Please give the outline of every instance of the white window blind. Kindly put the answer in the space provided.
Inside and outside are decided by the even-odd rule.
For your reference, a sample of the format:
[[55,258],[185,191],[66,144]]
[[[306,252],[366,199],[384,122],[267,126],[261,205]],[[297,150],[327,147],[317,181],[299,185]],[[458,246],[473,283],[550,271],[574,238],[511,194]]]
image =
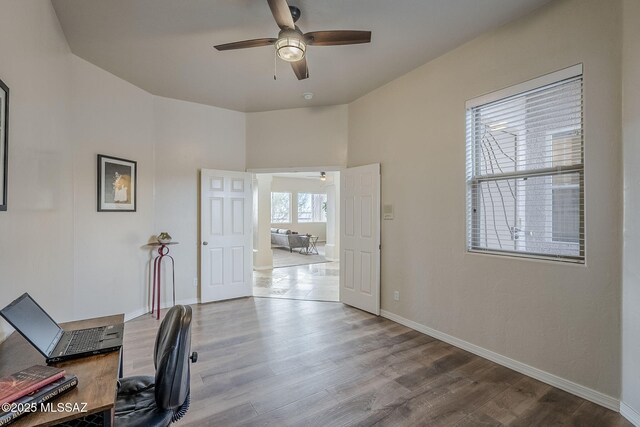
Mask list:
[[469,101],[467,111],[467,242],[469,250],[544,258],[575,262],[584,262],[585,246],[584,229],[583,102],[582,72],[580,66],[578,73],[559,72],[555,82],[552,75],[545,76],[539,80],[543,85],[535,87],[535,81],[526,83],[527,90],[522,91],[522,86],[514,88],[510,96],[507,90],[500,91],[501,98],[487,101],[491,95],[482,98],[485,103]]
[[326,222],[326,213],[325,209],[327,198],[327,194],[298,193],[298,222],[302,223],[305,222]]
[[271,192],[271,223],[291,223],[291,193],[285,192]]

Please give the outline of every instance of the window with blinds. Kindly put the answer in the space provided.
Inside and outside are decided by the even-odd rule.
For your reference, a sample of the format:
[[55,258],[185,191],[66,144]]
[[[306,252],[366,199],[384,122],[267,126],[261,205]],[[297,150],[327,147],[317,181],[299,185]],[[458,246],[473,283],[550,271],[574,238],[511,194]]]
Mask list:
[[506,254],[583,263],[585,254],[584,198],[583,89],[582,66],[579,65],[467,102],[467,244],[470,251]]
[[271,192],[271,223],[291,223],[291,193],[285,192]]
[[297,194],[298,206],[298,223],[322,222],[326,222],[326,210],[327,194],[299,193]]

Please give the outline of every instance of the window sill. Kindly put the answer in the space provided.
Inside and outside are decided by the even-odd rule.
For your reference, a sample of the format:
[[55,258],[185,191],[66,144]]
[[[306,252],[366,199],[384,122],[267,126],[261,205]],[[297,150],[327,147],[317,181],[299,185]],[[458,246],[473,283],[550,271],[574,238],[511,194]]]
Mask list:
[[564,258],[549,256],[530,254],[525,253],[521,254],[510,252],[504,252],[492,250],[467,249],[467,254],[478,255],[482,255],[492,257],[512,258],[530,261],[549,263],[556,265],[565,265],[586,266],[586,259],[572,258]]

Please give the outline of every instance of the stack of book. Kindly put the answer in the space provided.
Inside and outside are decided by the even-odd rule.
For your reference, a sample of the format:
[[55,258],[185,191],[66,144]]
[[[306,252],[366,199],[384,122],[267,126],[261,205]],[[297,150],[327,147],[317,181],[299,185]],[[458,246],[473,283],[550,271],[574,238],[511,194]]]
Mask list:
[[67,376],[64,370],[48,366],[35,365],[24,370],[15,373],[7,377],[0,378],[0,426],[7,425],[23,414],[38,411],[43,403],[72,389],[77,385],[77,377],[73,375]]

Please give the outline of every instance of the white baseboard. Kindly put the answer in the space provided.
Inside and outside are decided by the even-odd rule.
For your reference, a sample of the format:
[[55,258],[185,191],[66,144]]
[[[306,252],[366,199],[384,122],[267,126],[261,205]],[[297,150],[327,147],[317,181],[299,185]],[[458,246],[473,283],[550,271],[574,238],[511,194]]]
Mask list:
[[640,414],[635,410],[624,402],[620,402],[620,414],[635,426],[640,427]]
[[[125,314],[125,322],[149,313],[151,311],[149,307],[143,307],[145,308],[140,308],[133,311]],[[190,299],[177,300],[175,304],[185,305],[189,305],[198,304],[198,298],[188,298]],[[160,307],[163,309],[169,308],[173,305],[167,302],[163,302]]]
[[253,270],[260,271],[273,269],[273,268],[272,264],[271,266],[255,266],[254,265]]
[[[200,303],[197,297],[194,298],[190,298],[177,301],[176,300],[176,304],[187,305],[192,305]],[[171,306],[167,304],[165,307],[163,304],[162,308],[167,308]]]
[[126,322],[141,316],[147,313],[149,313],[150,310],[143,308],[141,308],[129,313],[125,313],[125,322]]
[[563,378],[515,360],[455,337],[428,327],[385,310],[381,310],[381,316],[440,340],[509,368],[543,382],[590,401],[617,412],[621,410],[621,405],[618,399]]

